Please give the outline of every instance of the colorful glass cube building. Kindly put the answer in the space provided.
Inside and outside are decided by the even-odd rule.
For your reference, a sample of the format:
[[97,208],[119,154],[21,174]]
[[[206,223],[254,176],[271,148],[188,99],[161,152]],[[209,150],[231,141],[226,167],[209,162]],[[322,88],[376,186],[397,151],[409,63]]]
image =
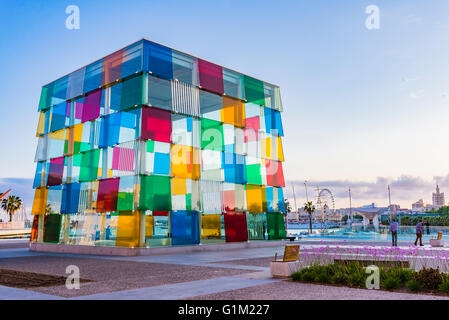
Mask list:
[[285,186],[282,165],[284,158],[282,146],[283,129],[281,118],[282,107],[279,87],[144,39],[42,87],[39,105],[38,144],[35,159],[37,164],[34,182],[35,196],[32,211],[34,218],[31,241],[76,245],[139,247],[278,239],[285,238],[283,186]]

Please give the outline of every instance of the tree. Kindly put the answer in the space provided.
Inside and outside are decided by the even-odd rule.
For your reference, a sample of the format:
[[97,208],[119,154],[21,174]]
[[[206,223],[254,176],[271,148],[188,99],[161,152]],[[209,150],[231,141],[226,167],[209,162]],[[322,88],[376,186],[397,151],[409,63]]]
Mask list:
[[284,203],[285,207],[287,213],[289,213],[293,210],[292,209],[291,205],[288,199],[284,199]]
[[7,212],[10,218],[10,222],[12,222],[13,215],[21,208],[23,204],[21,198],[16,196],[12,195],[5,198],[3,199],[1,203],[1,208]]
[[309,221],[310,233],[312,233],[312,215],[314,212],[316,208],[315,207],[311,201],[309,201],[305,203],[304,210],[305,211],[309,214]]

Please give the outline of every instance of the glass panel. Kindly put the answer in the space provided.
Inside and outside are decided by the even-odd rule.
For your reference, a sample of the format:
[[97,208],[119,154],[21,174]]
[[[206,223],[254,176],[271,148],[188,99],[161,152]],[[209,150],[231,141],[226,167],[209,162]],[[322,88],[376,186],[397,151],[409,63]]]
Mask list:
[[83,90],[85,73],[86,69],[82,68],[70,74],[69,74],[68,78],[67,99],[71,99],[81,95],[83,94]]
[[33,205],[31,214],[34,215],[45,215],[46,213],[47,198],[48,194],[48,189],[46,188],[36,188],[35,193]]
[[192,147],[180,145],[171,145],[171,159],[172,177],[178,177],[192,179],[200,179],[199,150]]
[[109,84],[120,79],[121,77],[121,70],[123,54],[123,50],[120,50],[108,56],[103,59],[103,71],[101,81],[101,86]]
[[123,50],[123,54],[121,70],[121,79],[131,75],[143,70],[142,62],[143,50],[143,42],[138,43],[133,45]]
[[65,184],[63,188],[62,200],[61,209],[61,214],[73,214],[78,212],[78,207],[80,195],[80,184],[78,183],[68,183],[70,184]]
[[221,111],[221,121],[226,123],[231,124],[237,127],[245,127],[245,107],[244,103],[239,100],[234,99],[227,97],[223,97],[223,108]]
[[192,57],[176,51],[172,51],[173,67],[173,78],[193,85],[195,86],[198,85],[198,62],[196,58]]
[[64,169],[64,157],[58,157],[60,158],[55,158],[50,160],[49,173],[48,172],[47,186],[53,186],[62,184],[62,181]]
[[221,111],[223,107],[223,97],[215,94],[201,90],[199,91],[200,103],[200,107],[201,117],[217,121],[221,121]]
[[246,101],[249,102],[259,105],[263,105],[265,104],[264,83],[261,81],[244,75],[245,97]]
[[51,120],[50,131],[52,132],[63,129],[67,124],[68,127],[69,123],[70,115],[69,111],[69,104],[65,102],[63,102],[51,108]]
[[247,213],[248,240],[263,240],[265,239],[266,229],[266,216],[265,214],[255,213]]
[[51,243],[57,243],[59,242],[59,238],[61,223],[61,215],[57,214],[51,214],[46,216],[45,215],[44,224],[44,242]]
[[89,65],[86,68],[84,79],[83,92],[86,93],[99,88],[100,87],[102,83],[103,65],[103,59],[100,60]]
[[199,244],[200,242],[198,212],[194,211],[172,211],[170,214],[170,219],[172,238],[172,245],[176,245]]
[[144,86],[143,76],[137,76],[127,80],[122,83],[121,92],[120,106],[120,110],[124,110],[132,107],[139,106],[143,104],[143,84]]
[[140,230],[141,214],[134,212],[130,212],[126,213],[120,213],[118,219],[117,233],[116,242],[116,246],[123,247],[138,247],[140,238]]
[[231,70],[224,68],[223,67],[223,72],[224,92],[225,94],[232,97],[243,100],[244,99],[243,90],[243,75],[240,74]]
[[166,47],[149,41],[145,41],[144,44],[145,70],[150,72],[155,75],[163,77],[167,79],[173,79],[172,53],[172,49]]
[[142,131],[141,138],[144,140],[151,140],[164,142],[169,143],[171,142],[171,114],[169,111],[153,108],[144,107],[142,110]]
[[208,214],[204,215],[203,213],[201,221],[202,225],[201,234],[201,239],[221,239],[222,234],[221,233],[221,214]]
[[118,194],[119,188],[120,178],[114,178],[110,179],[99,180],[99,187],[97,203],[97,212],[109,212],[117,210],[117,204]]
[[102,148],[107,146],[111,146],[117,144],[134,140],[136,136],[137,113],[133,112],[120,112],[111,114],[101,119],[101,126],[99,147]]
[[82,154],[80,171],[79,178],[79,182],[89,181],[93,181],[97,179],[101,174],[99,166],[101,151],[99,148],[94,150],[88,151]]
[[285,239],[286,235],[284,219],[284,217],[281,213],[277,212],[272,213],[268,212],[267,216],[268,236],[270,240]]
[[116,177],[121,176],[132,175],[135,171],[136,144],[134,141],[124,143],[120,144],[112,148],[108,148],[108,177]]
[[100,108],[102,91],[100,89],[92,92],[87,95],[84,99],[84,106],[82,112],[81,121],[84,122],[96,119],[99,117],[100,113]]
[[171,81],[159,78],[152,76],[148,76],[148,103],[152,106],[167,110],[172,110],[172,96]]
[[62,196],[62,188],[61,184],[56,186],[52,186],[48,188],[47,205],[46,209],[46,213],[60,213]]
[[259,213],[266,212],[266,197],[265,188],[261,186],[251,185],[249,185],[249,184],[245,186],[246,192],[247,204],[248,212],[253,213]]
[[206,89],[217,93],[222,95],[224,92],[223,78],[223,74],[222,67],[218,65],[211,63],[201,59],[198,59],[198,63],[200,83],[201,87]]
[[224,141],[223,126],[220,122],[202,118],[201,121],[201,148],[204,149],[219,151],[223,151]]
[[160,176],[152,175],[150,176],[141,176],[139,209],[147,210],[160,211],[171,211],[171,192],[170,177],[166,176]]
[[225,213],[224,214],[225,234],[226,242],[244,242],[248,240],[248,234],[247,227],[246,214],[241,212],[234,212],[230,211]]

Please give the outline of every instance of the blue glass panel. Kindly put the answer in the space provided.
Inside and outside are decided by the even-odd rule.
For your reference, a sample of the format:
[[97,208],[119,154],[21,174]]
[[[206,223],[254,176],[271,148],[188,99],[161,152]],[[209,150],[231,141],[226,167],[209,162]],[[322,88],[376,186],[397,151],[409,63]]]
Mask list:
[[267,208],[268,212],[271,212],[275,211],[274,204],[274,198],[273,187],[266,187],[266,192]]
[[86,68],[82,68],[70,74],[68,78],[67,99],[71,99],[81,95],[83,94],[84,77],[85,75]]
[[178,245],[199,244],[200,240],[199,227],[199,216],[197,211],[172,211],[170,214],[170,220],[172,239],[172,245]]
[[121,113],[115,113],[101,119],[101,127],[100,132],[99,147],[102,148],[116,144],[118,144],[119,140],[120,128],[121,117]]
[[284,199],[283,192],[283,188],[277,188],[278,194],[278,211],[279,211],[285,214],[286,212],[285,204]]
[[173,79],[172,53],[171,49],[158,44],[146,41],[144,44],[144,63],[145,71],[151,71],[153,75],[157,75],[163,77],[167,79]]
[[51,132],[59,130],[65,128],[66,122],[67,106],[67,102],[64,102],[52,107],[51,112],[51,121],[50,130]]
[[78,212],[78,207],[80,192],[80,188],[81,184],[79,183],[72,183],[68,184],[65,184],[63,190],[62,200],[61,207],[61,214],[65,214],[76,213]]
[[99,60],[86,67],[85,75],[84,77],[84,81],[83,92],[86,93],[99,88],[101,86],[101,82],[103,69],[103,59]]
[[274,127],[278,132],[276,133],[280,136],[284,136],[283,127],[282,125],[281,114],[279,111],[273,110],[274,118]]
[[225,182],[229,182],[233,183],[244,184],[246,183],[245,156],[231,153],[223,152],[223,163],[225,178]]
[[123,53],[121,71],[121,78],[124,78],[137,72],[142,71],[142,61],[143,49],[142,51],[143,46],[142,42],[140,42],[125,49],[124,49]]
[[167,175],[169,174],[170,166],[170,154],[158,153],[157,151],[154,156],[154,174],[158,174]]
[[33,187],[34,189],[38,187],[45,186],[46,186],[47,181],[46,180],[46,175],[42,184],[42,168],[46,168],[44,175],[47,171],[48,173],[48,167],[47,162],[43,161],[44,162],[39,162],[37,163],[35,177],[33,183]]

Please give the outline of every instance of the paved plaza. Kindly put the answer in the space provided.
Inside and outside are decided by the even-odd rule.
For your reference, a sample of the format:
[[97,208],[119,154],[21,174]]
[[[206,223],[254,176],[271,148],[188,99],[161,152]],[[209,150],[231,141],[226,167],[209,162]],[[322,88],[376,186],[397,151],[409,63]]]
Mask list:
[[[129,257],[115,257],[29,252],[27,240],[0,240],[0,269],[4,269],[60,276],[66,276],[66,266],[75,265],[80,268],[80,278],[91,280],[91,282],[81,282],[79,290],[69,290],[64,286],[42,287],[23,289],[0,286],[0,299],[168,299],[279,299],[283,300],[320,299],[345,300],[360,299],[372,300],[385,299],[403,300],[416,299],[448,299],[447,297],[390,292],[300,283],[272,278],[269,273],[269,265],[276,253],[283,254],[283,247],[241,249],[228,251]],[[315,241],[301,241],[301,245],[306,246],[320,244]]]

